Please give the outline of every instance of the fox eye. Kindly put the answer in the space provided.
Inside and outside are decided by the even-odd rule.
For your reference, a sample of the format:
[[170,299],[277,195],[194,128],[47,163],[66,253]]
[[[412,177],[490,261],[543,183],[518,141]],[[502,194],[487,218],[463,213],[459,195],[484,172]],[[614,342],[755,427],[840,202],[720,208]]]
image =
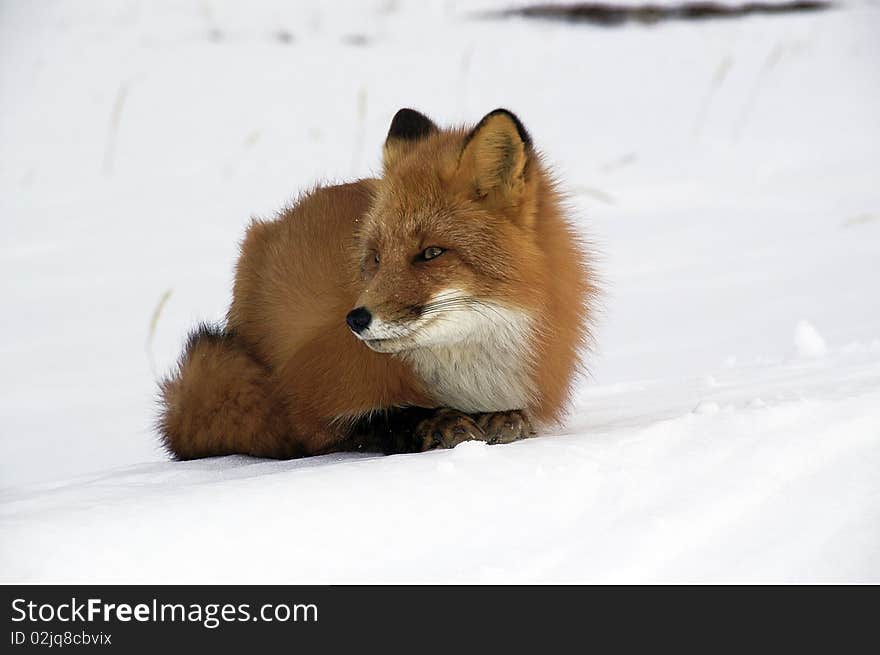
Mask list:
[[364,279],[368,279],[374,275],[379,266],[380,258],[377,250],[369,249],[360,263],[361,274]]
[[446,251],[442,248],[433,246],[427,248],[420,253],[420,259],[425,260],[430,260],[435,258],[439,256]]

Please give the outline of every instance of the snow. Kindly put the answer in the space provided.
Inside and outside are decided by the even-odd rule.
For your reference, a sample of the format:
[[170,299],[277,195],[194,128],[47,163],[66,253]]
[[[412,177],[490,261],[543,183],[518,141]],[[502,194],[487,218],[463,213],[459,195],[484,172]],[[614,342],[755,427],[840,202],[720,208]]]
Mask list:
[[[0,11],[0,214],[7,237],[0,245],[3,304],[0,393],[0,582],[880,582],[880,307],[876,299],[880,253],[880,7],[860,1],[808,15],[607,29],[550,22],[474,18],[475,10],[508,4],[437,2],[315,3],[5,3]],[[498,105],[517,111],[569,190],[574,215],[597,248],[605,293],[590,377],[580,382],[567,423],[542,437],[504,446],[466,443],[451,451],[402,456],[340,455],[284,462],[235,457],[180,463],[167,462],[153,435],[155,378],[175,361],[187,330],[196,320],[221,318],[228,304],[236,247],[250,215],[267,216],[316,181],[347,179],[376,172],[387,121],[401,106],[415,106],[442,123],[473,122]]]
[[693,413],[698,414],[712,414],[717,413],[721,409],[718,404],[718,403],[710,401],[700,401],[696,406],[693,411]]
[[816,358],[823,357],[827,352],[827,346],[824,339],[812,324],[805,320],[801,320],[796,324],[794,341],[795,347],[799,356],[806,358]]

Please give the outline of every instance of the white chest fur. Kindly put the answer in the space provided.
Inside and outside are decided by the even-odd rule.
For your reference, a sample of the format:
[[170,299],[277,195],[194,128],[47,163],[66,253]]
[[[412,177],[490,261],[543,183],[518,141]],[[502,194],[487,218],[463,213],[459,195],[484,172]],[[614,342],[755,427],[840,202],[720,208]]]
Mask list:
[[530,372],[529,350],[530,318],[524,312],[497,305],[484,305],[475,311],[459,312],[443,321],[443,331],[451,337],[405,352],[404,356],[423,380],[428,390],[439,404],[470,413],[523,409],[528,406],[534,392]]

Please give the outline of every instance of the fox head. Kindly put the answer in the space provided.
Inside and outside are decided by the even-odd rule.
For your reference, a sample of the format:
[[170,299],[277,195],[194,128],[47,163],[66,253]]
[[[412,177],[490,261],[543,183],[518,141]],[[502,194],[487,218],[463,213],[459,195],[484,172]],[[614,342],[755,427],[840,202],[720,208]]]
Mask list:
[[373,200],[357,231],[356,250],[363,290],[346,320],[353,333],[375,352],[397,352],[458,342],[527,322],[540,302],[540,266],[534,264],[542,254],[534,232],[540,187],[548,185],[528,132],[514,114],[502,108],[488,113],[473,129],[439,129],[429,118],[411,109],[401,109],[393,118],[383,150],[383,175],[376,183]]

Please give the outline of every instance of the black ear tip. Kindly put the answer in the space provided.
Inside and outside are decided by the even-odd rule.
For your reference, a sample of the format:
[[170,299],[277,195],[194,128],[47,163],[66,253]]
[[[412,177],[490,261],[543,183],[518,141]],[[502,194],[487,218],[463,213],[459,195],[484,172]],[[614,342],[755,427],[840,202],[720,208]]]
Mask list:
[[392,120],[392,123],[399,120],[416,119],[427,119],[423,113],[411,108],[405,107],[398,110],[395,114]]
[[437,130],[437,128],[432,121],[423,114],[415,110],[408,108],[402,108],[396,112],[392,120],[387,137],[392,138],[408,140],[415,140],[420,139]]
[[504,115],[513,122],[520,137],[523,142],[527,147],[531,147],[532,143],[532,138],[519,118],[511,111],[505,108],[497,108],[490,112],[482,119],[481,124],[492,117],[498,115]]

